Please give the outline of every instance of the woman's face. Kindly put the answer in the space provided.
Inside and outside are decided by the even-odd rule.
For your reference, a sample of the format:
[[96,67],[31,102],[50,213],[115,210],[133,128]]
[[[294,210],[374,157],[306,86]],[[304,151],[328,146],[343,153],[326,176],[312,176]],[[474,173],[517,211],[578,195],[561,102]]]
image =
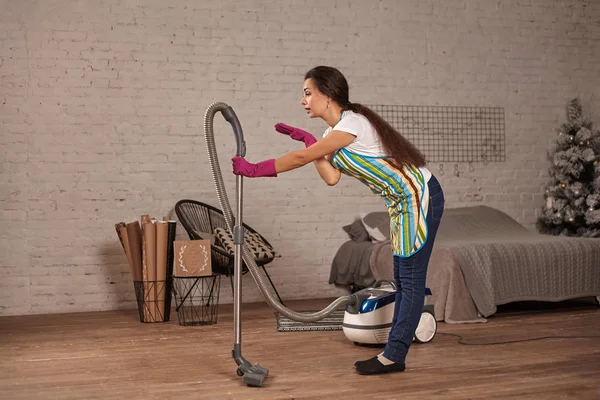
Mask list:
[[321,93],[314,84],[311,78],[306,79],[303,85],[303,96],[301,102],[310,118],[322,117],[328,109],[328,105],[329,101],[328,97]]

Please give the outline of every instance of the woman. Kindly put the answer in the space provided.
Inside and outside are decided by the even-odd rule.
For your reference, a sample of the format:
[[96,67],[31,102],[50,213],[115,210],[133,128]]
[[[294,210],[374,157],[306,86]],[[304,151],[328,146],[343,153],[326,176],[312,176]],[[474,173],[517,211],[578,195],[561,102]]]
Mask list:
[[332,67],[318,66],[306,73],[301,103],[310,117],[323,119],[329,126],[319,142],[310,133],[280,123],[274,126],[277,131],[305,143],[306,149],[291,152],[279,158],[252,164],[240,157],[233,157],[233,173],[247,177],[276,176],[280,173],[301,167],[311,162],[315,165],[322,179],[329,185],[335,185],[343,173],[361,181],[384,200],[389,210],[391,237],[393,252],[394,277],[398,288],[392,326],[384,352],[370,359],[356,362],[355,367],[359,374],[377,374],[404,371],[406,355],[411,344],[424,307],[425,283],[428,263],[444,207],[444,196],[440,184],[425,166],[425,158],[421,152],[377,114],[365,106],[350,102],[348,84],[341,72]]

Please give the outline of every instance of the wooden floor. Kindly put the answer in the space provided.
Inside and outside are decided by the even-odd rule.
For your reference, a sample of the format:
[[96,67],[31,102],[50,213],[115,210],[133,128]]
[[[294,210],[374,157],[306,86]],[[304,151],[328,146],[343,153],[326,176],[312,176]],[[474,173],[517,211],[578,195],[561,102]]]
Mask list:
[[[355,373],[352,363],[378,353],[380,349],[357,346],[347,340],[341,331],[319,332],[277,332],[274,313],[264,304],[243,305],[243,355],[248,361],[271,369],[262,388],[246,387],[236,373],[236,366],[231,357],[233,327],[231,306],[221,306],[217,325],[198,327],[179,326],[175,312],[170,322],[154,324],[140,323],[136,311],[86,313],[0,318],[0,399],[9,399],[345,399],[600,399],[600,338],[564,338],[495,345],[460,345],[457,338],[442,333],[462,334],[464,341],[474,343],[515,340],[548,336],[600,335],[600,307],[589,304],[555,310],[502,311],[484,324],[439,325],[437,336],[429,344],[415,345],[410,350],[406,372],[382,376],[362,376]],[[313,309],[324,306],[328,301],[290,302],[294,309]]]

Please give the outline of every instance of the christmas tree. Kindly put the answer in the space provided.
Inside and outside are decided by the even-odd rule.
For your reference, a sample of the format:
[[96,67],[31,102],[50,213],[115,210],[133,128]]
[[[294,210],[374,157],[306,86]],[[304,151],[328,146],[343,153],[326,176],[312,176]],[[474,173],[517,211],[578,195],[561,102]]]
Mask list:
[[567,122],[561,125],[556,142],[547,155],[551,164],[549,171],[550,181],[546,187],[544,197],[545,201],[537,225],[539,232],[546,234],[570,236],[591,237],[600,237],[600,131],[593,132],[591,122],[583,116],[580,100],[576,98],[570,101],[567,106]]

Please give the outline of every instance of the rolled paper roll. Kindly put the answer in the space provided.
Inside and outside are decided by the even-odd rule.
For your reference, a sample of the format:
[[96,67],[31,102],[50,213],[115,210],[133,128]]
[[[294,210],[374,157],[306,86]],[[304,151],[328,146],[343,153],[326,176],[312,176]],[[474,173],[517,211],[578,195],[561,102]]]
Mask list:
[[159,280],[165,280],[166,278],[167,249],[168,247],[168,223],[164,221],[159,221],[155,224],[156,228],[156,272],[157,270],[156,279]]
[[115,228],[120,242],[122,246],[124,251],[126,251],[125,247],[124,240],[121,233],[121,228],[126,226],[127,225],[123,222],[118,222],[120,223],[115,224]]
[[142,280],[146,281],[148,280],[147,261],[146,250],[144,230],[146,224],[150,223],[150,219],[149,215],[141,215],[141,233],[142,265]]
[[148,290],[147,297],[150,322],[155,322],[158,310],[156,302],[156,244],[156,225],[150,222],[144,224],[143,230],[145,250],[147,287]]
[[166,275],[167,279],[171,279],[173,273],[174,255],[174,242],[176,235],[176,229],[177,225],[175,220],[168,220],[168,236],[167,259],[167,268]]
[[[147,261],[146,248],[144,230],[146,224],[150,223],[150,215],[141,215],[141,235],[142,243],[141,241],[142,257],[142,281],[148,281]],[[147,294],[144,295],[147,296]]]
[[173,275],[174,253],[174,243],[176,236],[176,230],[177,224],[175,220],[167,220],[168,228],[167,251],[166,274],[165,297],[165,319],[168,320],[170,315],[171,300],[172,292],[171,288],[172,286]]
[[126,225],[120,226],[119,230],[120,234],[121,238],[122,236],[124,250],[127,257],[130,268],[131,274],[132,274],[132,278],[135,282],[136,274],[136,268],[133,262],[131,252]]
[[168,222],[164,221],[157,221],[156,225],[156,263],[157,297],[159,316],[163,321],[165,316],[164,312],[165,308],[165,289],[167,265],[168,234]]
[[[139,282],[143,280],[142,243],[142,239],[140,223],[137,221],[128,223],[126,226],[127,236],[132,261],[134,268],[132,272],[133,278],[134,281]],[[147,319],[147,311],[145,305],[145,295],[144,288],[142,285],[142,299],[138,299],[138,294],[136,291],[136,298],[138,301],[138,308],[141,308],[141,314],[145,322]]]
[[129,248],[132,262],[134,269],[132,273],[134,281],[142,281],[142,257],[141,234],[141,230],[139,222],[135,221],[127,224],[126,227],[127,237],[127,241],[129,244]]
[[144,231],[146,226],[149,222],[149,215],[141,215],[141,240],[142,262],[142,281],[148,281],[147,260],[145,238]]

